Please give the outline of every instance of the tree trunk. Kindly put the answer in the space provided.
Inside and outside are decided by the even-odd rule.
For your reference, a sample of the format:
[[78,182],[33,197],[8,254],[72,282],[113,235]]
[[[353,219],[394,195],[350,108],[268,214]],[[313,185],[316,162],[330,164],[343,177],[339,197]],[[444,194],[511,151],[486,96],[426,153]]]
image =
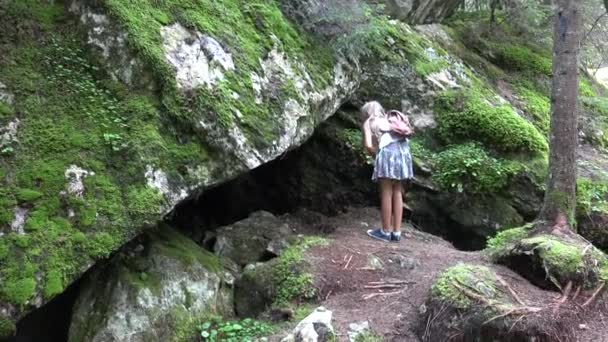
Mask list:
[[577,123],[578,69],[578,56],[581,15],[578,4],[579,0],[558,0],[554,26],[553,70],[551,104],[551,120],[549,170],[544,204],[539,217],[543,221],[552,226],[565,227],[574,223],[574,212],[576,204],[576,179]]

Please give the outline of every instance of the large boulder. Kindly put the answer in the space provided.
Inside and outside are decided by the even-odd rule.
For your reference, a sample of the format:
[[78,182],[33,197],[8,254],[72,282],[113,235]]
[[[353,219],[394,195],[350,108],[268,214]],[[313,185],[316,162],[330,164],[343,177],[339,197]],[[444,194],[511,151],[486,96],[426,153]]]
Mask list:
[[213,249],[216,254],[221,257],[230,259],[242,266],[252,263],[268,260],[281,254],[288,244],[288,239],[292,232],[288,225],[270,213],[261,211],[253,214],[246,219],[237,222],[231,225],[218,228],[216,239]]
[[205,315],[232,316],[232,276],[224,270],[217,258],[177,232],[168,227],[163,227],[158,230],[145,235],[140,245],[113,260],[108,267],[98,270],[86,277],[74,308],[69,341],[183,341],[188,335],[194,336],[196,326]]
[[318,124],[332,115],[357,87],[360,67],[334,54],[330,47],[314,46],[315,39],[285,18],[274,1],[261,6],[229,1],[170,6],[163,2],[128,3],[85,1],[39,2],[31,6],[12,1],[0,3],[2,28],[0,68],[0,317],[12,323],[55,297],[97,261],[104,258],[149,227],[182,200],[272,160],[306,140]]

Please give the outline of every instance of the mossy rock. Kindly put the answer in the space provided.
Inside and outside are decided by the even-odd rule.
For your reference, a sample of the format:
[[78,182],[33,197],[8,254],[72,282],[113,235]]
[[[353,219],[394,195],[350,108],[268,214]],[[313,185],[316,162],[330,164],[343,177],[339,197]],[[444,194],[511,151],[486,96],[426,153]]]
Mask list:
[[525,341],[539,339],[543,341],[557,331],[560,323],[543,321],[545,307],[521,303],[520,297],[515,297],[514,292],[494,268],[486,266],[469,264],[459,264],[442,272],[435,281],[431,290],[430,296],[423,307],[424,313],[418,322],[416,331],[421,340],[426,342],[443,341]]
[[604,253],[576,234],[572,233],[565,235],[545,234],[533,235],[533,224],[523,227],[515,228],[501,232],[495,237],[489,240],[487,252],[492,259],[511,268],[542,288],[554,288],[561,289],[570,282],[577,286],[582,286],[587,289],[595,288],[599,283],[607,281],[608,272],[608,257]]
[[256,317],[270,307],[280,308],[289,306],[293,302],[311,300],[317,295],[310,263],[307,260],[306,253],[310,247],[329,244],[327,240],[316,237],[294,238],[280,256],[264,263],[257,263],[248,265],[239,279],[235,282],[235,308],[239,316]]
[[534,126],[516,113],[511,106],[507,104],[493,105],[484,93],[483,89],[472,88],[467,90],[445,92],[437,100],[435,104],[435,111],[437,115],[438,131],[439,137],[447,144],[460,143],[471,140],[480,142],[487,147],[506,152],[523,152],[531,154],[545,154],[548,150],[548,145],[546,139]]
[[[83,284],[75,306],[70,331],[70,341],[105,341],[111,336],[118,340],[143,341],[152,340],[179,341],[177,333],[194,336],[197,322],[207,315],[222,315],[228,317],[232,315],[232,276],[226,272],[216,257],[170,227],[161,227],[140,238],[138,243],[133,243],[129,250],[113,259],[107,267],[95,271],[86,278]],[[183,331],[187,322],[190,332]]]

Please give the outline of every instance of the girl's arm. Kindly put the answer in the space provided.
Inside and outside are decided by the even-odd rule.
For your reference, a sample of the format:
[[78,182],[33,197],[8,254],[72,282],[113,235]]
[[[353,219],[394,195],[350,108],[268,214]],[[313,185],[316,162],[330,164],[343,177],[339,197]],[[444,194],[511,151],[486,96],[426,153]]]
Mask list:
[[372,135],[370,124],[370,119],[367,119],[363,124],[362,130],[363,134],[363,140],[364,146],[370,155],[372,155],[375,153],[375,149],[373,144]]

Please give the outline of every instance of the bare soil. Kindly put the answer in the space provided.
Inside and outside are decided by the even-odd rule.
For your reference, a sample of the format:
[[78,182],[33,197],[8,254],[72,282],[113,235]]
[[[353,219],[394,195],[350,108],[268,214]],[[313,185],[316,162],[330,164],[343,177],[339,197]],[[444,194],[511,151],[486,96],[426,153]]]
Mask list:
[[[348,341],[349,324],[368,321],[372,330],[383,337],[385,341],[421,341],[414,332],[424,316],[426,301],[435,278],[441,271],[460,262],[492,266],[497,272],[521,298],[525,303],[550,304],[558,301],[562,294],[537,288],[520,276],[507,268],[493,264],[479,252],[458,251],[449,243],[437,237],[419,231],[405,224],[401,243],[388,243],[369,238],[365,231],[379,226],[379,212],[376,208],[350,209],[347,213],[329,219],[320,226],[331,227],[329,237],[332,242],[328,247],[315,247],[307,253],[316,270],[315,277],[319,293],[319,303],[334,312],[333,324],[340,341]],[[593,314],[568,315],[570,331],[576,333],[576,341],[608,341],[606,300],[602,296],[594,307]],[[559,310],[567,310],[578,304],[568,303]],[[553,319],[539,315],[536,319]]]

